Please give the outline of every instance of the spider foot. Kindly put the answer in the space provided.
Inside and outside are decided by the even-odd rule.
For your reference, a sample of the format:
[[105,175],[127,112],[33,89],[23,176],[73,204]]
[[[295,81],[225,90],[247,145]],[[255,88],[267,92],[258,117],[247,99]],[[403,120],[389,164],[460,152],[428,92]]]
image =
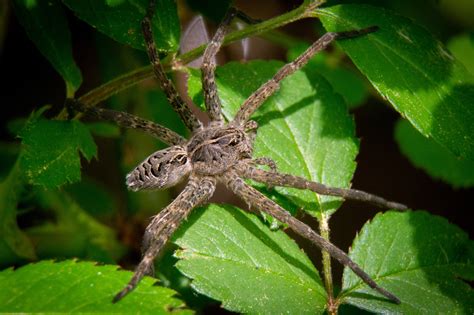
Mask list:
[[376,290],[383,295],[396,304],[401,304],[401,300],[396,296],[388,291],[381,287],[378,286],[374,289]]
[[114,297],[112,301],[114,304],[121,300],[124,297],[135,288],[134,287],[132,284],[128,284],[126,287],[117,294]]
[[409,207],[403,204],[391,201],[387,201],[386,206],[388,209],[399,210],[399,211],[408,210],[409,208]]

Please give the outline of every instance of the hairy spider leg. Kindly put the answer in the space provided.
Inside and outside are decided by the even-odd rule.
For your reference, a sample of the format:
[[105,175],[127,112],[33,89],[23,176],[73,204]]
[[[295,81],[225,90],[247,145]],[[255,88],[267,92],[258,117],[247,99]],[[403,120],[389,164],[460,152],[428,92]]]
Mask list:
[[67,99],[65,104],[69,112],[70,110],[81,112],[99,119],[113,122],[121,127],[135,129],[143,131],[150,135],[171,146],[186,142],[187,140],[175,132],[165,127],[153,122],[136,116],[125,112],[111,110],[109,109],[98,108],[94,106],[87,106],[76,99]]
[[271,158],[265,157],[259,157],[259,158],[244,160],[246,163],[250,163],[249,167],[250,166],[255,165],[262,165],[267,166],[270,168],[271,172],[268,173],[272,173],[277,172],[277,167],[275,161],[274,162]]
[[323,184],[311,181],[301,177],[290,174],[284,174],[273,171],[270,172],[254,167],[255,162],[251,160],[244,160],[234,167],[242,177],[260,182],[272,186],[280,186],[311,190],[312,191],[319,194],[341,197],[345,199],[356,200],[373,204],[380,207],[398,210],[405,210],[409,208],[407,206],[396,202],[389,201],[383,198],[360,190],[331,187],[329,187]]
[[247,98],[238,111],[232,123],[234,125],[244,125],[249,120],[251,116],[263,103],[267,99],[277,91],[281,81],[285,78],[301,68],[317,53],[325,49],[336,39],[344,39],[357,37],[376,31],[378,27],[370,27],[365,29],[345,32],[328,32],[321,37],[315,42],[304,52],[294,60],[281,68],[270,80],[265,83]]
[[212,122],[218,126],[222,126],[224,122],[222,114],[222,108],[215,80],[215,72],[216,64],[215,57],[222,45],[225,36],[228,31],[229,26],[235,16],[248,23],[255,23],[258,21],[249,17],[242,12],[232,7],[228,11],[219,25],[217,30],[212,39],[206,47],[203,57],[203,62],[201,66],[201,74],[203,91],[206,109]]
[[221,102],[218,95],[217,86],[215,80],[215,70],[216,66],[215,57],[221,46],[225,35],[232,20],[236,14],[236,10],[230,8],[219,26],[211,41],[206,48],[203,57],[203,62],[201,66],[201,73],[202,85],[206,109],[212,122],[218,126],[222,126],[224,122],[221,109]]
[[192,131],[202,129],[202,124],[193,113],[178,93],[172,81],[167,77],[159,58],[153,35],[151,22],[153,18],[156,8],[156,0],[151,0],[145,17],[142,22],[142,29],[148,55],[154,71],[155,76],[157,79],[161,89],[162,89],[173,108],[179,115],[187,127]]
[[189,182],[181,193],[164,209],[157,214],[146,229],[144,240],[147,247],[139,264],[136,269],[132,278],[124,289],[117,294],[113,299],[113,303],[117,302],[134,289],[143,277],[153,269],[153,264],[155,259],[169,239],[179,226],[187,217],[194,207],[206,201],[213,194],[215,187],[215,179],[210,177],[204,177],[202,178],[190,178]]
[[248,185],[239,177],[237,173],[233,171],[229,171],[223,179],[227,187],[249,204],[257,209],[270,215],[283,223],[287,224],[289,228],[301,236],[309,240],[320,248],[328,253],[342,264],[348,267],[369,286],[383,295],[395,303],[400,304],[400,300],[394,295],[378,285],[378,284],[354,262],[350,259],[346,253],[319,235],[309,226],[295,218],[288,212],[273,201],[265,196],[254,188]]

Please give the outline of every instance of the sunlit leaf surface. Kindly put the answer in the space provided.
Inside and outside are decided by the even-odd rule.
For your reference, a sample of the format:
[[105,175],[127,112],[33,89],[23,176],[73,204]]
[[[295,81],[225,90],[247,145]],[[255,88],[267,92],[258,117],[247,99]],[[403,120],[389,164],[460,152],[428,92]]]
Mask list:
[[12,313],[25,312],[105,312],[109,313],[140,312],[159,314],[177,313],[192,314],[191,311],[183,310],[185,304],[174,296],[175,292],[169,289],[153,285],[157,281],[147,277],[140,284],[134,292],[118,303],[112,304],[112,298],[128,281],[133,273],[126,271],[120,271],[118,266],[108,265],[97,265],[91,262],[79,262],[70,260],[61,262],[43,261],[38,263],[27,265],[16,270],[8,269],[0,272],[0,311]]
[[408,19],[382,9],[365,5],[341,5],[317,10],[327,31],[338,31],[359,29],[375,25],[379,27],[378,31],[357,39],[341,40],[338,43],[384,98],[425,136],[433,139],[451,151],[454,155],[464,158],[474,160],[474,108],[472,104],[474,100],[474,78],[449,52],[445,47],[428,32]]

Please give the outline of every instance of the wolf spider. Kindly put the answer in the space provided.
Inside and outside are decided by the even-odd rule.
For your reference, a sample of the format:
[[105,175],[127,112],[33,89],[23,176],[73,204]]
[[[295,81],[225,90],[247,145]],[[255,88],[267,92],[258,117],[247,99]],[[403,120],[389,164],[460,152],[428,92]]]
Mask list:
[[[155,4],[152,0],[141,24],[148,54],[157,80],[172,106],[192,133],[191,138],[187,140],[168,128],[126,113],[92,107],[87,107],[76,100],[68,100],[68,109],[90,114],[98,118],[112,121],[123,127],[139,129],[157,138],[171,147],[154,152],[126,176],[126,183],[129,189],[136,191],[144,189],[162,189],[170,187],[188,178],[188,182],[182,191],[169,205],[153,218],[145,231],[143,245],[143,256],[127,286],[114,297],[113,301],[117,302],[136,287],[140,280],[147,274],[153,274],[153,262],[173,233],[196,206],[205,203],[213,194],[217,183],[222,183],[250,206],[270,215],[285,224],[296,233],[309,240],[344,265],[350,268],[368,285],[395,303],[401,303],[397,297],[380,286],[341,250],[318,234],[306,224],[298,220],[276,203],[246,183],[243,179],[250,179],[271,186],[283,186],[309,190],[321,194],[368,202],[382,207],[403,210],[405,206],[359,190],[329,187],[294,175],[278,173],[274,162],[268,158],[252,158],[253,144],[258,126],[250,117],[279,87],[281,81],[305,65],[312,56],[324,49],[336,39],[356,37],[375,31],[375,27],[354,31],[336,33],[332,32],[326,33],[297,58],[284,66],[268,81],[247,98],[232,121],[225,122],[221,110],[221,102],[218,96],[214,73],[216,66],[214,58],[221,46],[227,29],[232,19],[237,16],[244,17],[242,13],[234,9],[228,11],[204,53],[202,67],[202,84],[206,109],[211,122],[205,127],[186,105],[165,73],[156,50],[151,27],[151,22],[155,9]],[[270,171],[259,169],[258,165],[270,166]]]

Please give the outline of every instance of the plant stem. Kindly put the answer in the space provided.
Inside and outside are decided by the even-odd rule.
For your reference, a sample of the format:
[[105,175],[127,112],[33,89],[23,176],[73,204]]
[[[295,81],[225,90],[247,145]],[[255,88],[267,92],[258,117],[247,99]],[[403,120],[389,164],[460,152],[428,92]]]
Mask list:
[[[329,314],[337,314],[337,310],[338,306],[334,299],[334,295],[332,274],[331,261],[331,257],[328,252],[322,250],[322,255],[323,273],[325,286],[327,293],[328,298],[327,305],[327,309]],[[319,222],[320,235],[325,239],[331,241],[329,236],[330,232],[329,225],[329,218],[331,218],[322,212],[321,218]]]
[[[314,16],[313,11],[326,1],[320,0],[315,1],[306,1],[296,9],[258,24],[250,25],[244,29],[230,33],[224,38],[224,45],[251,36],[258,35],[300,19]],[[153,76],[153,71],[151,66],[146,66],[112,80],[90,91],[79,98],[81,102],[88,106],[93,106],[117,93],[142,81]],[[186,64],[200,56],[204,51],[206,45],[202,45],[190,51],[177,57],[169,56],[163,60],[163,66],[167,72],[174,66]]]

